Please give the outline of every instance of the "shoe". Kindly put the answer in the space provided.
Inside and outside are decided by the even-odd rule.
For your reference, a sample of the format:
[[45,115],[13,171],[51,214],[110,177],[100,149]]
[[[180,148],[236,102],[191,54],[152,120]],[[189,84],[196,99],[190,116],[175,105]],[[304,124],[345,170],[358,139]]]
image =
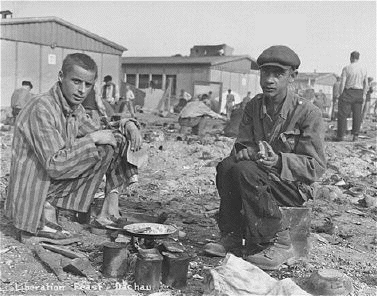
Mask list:
[[221,238],[219,243],[209,243],[204,246],[204,252],[209,255],[221,257],[225,257],[227,252],[228,252],[241,247],[242,245],[242,239],[241,235],[232,232],[225,235]]
[[247,256],[245,260],[255,265],[264,270],[274,270],[278,269],[280,265],[284,263],[288,260],[294,257],[293,251],[293,247],[290,239],[289,230],[283,230],[285,231],[278,232],[273,240],[272,244],[264,250],[254,255]]

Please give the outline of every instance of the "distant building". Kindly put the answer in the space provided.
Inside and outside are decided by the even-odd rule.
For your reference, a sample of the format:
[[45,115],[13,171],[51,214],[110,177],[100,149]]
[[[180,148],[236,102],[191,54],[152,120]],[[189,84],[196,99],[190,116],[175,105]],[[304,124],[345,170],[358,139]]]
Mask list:
[[[167,86],[169,79],[172,81],[172,91],[173,95],[178,95],[180,90],[183,89],[193,95],[197,95],[211,90],[213,93],[213,97],[221,96],[222,92],[230,89],[244,97],[250,90],[254,95],[260,91],[259,82],[259,73],[256,61],[248,55],[230,55],[233,49],[225,45],[218,46],[194,46],[191,50],[191,56],[183,56],[177,55],[173,56],[147,57],[122,57],[122,69],[124,81],[134,85],[138,88],[147,90],[152,80],[156,89],[164,90]],[[218,50],[224,50],[224,54],[218,54]],[[146,99],[148,101],[148,93]]]
[[92,57],[97,63],[99,70],[97,84],[101,85],[104,75],[112,75],[114,82],[120,82],[121,64],[121,54],[128,49],[88,31],[56,17],[33,17],[31,18],[5,18],[0,21],[1,31],[0,39],[1,45],[1,92],[2,106],[6,106],[10,105],[10,98],[14,89],[20,86],[22,80],[28,80],[32,82],[34,87],[33,92],[38,93],[47,91],[57,79],[58,72],[61,68],[62,62],[65,56],[70,53],[79,52],[85,53]]
[[297,77],[294,82],[294,86],[297,91],[303,93],[308,89],[312,89],[315,94],[319,94],[321,92],[326,96],[326,100],[325,107],[323,111],[323,115],[330,118],[333,107],[333,103],[332,99],[333,95],[333,86],[336,81],[336,74],[332,73],[319,73],[315,72],[311,73],[301,73],[299,72]]
[[231,56],[233,53],[234,49],[231,47],[225,44],[220,44],[222,45],[197,45],[190,49],[190,56],[196,57],[199,56]]
[[332,100],[333,85],[335,84],[336,80],[336,74],[332,73],[315,73],[317,72],[309,73],[299,73],[294,82],[295,89],[299,90],[305,90],[309,88],[314,89],[315,92],[319,92],[321,90],[326,96],[329,100]]

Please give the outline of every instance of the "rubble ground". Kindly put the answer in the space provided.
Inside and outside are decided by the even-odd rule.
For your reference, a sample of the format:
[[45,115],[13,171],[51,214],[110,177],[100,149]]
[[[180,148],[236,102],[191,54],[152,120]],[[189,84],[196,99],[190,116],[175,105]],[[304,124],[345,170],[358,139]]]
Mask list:
[[[203,254],[202,248],[205,243],[219,239],[219,233],[216,223],[216,217],[219,206],[219,199],[215,184],[216,166],[219,161],[228,155],[235,140],[219,135],[223,125],[220,121],[211,134],[202,138],[180,135],[176,116],[160,117],[146,113],[137,115],[142,124],[145,143],[149,149],[149,160],[147,166],[140,170],[139,182],[124,190],[120,203],[122,210],[133,211],[156,216],[164,212],[168,214],[168,220],[164,223],[173,224],[179,228],[179,234],[172,237],[181,242],[191,256],[187,287],[181,290],[173,289],[162,286],[159,295],[202,295],[204,290],[203,282],[204,270],[221,264],[222,258],[208,257]],[[334,122],[325,121],[329,128],[326,135],[326,151],[329,167],[321,180],[315,187],[315,198],[306,205],[311,208],[311,234],[309,238],[311,250],[307,258],[303,258],[282,266],[278,271],[268,272],[275,279],[291,278],[304,288],[306,281],[314,271],[324,268],[332,268],[342,272],[352,279],[354,289],[350,295],[377,295],[377,276],[377,241],[376,232],[377,210],[376,204],[377,196],[376,174],[377,170],[376,143],[376,116],[369,116],[365,122],[360,141],[332,142]],[[68,273],[62,282],[38,259],[30,246],[21,243],[17,240],[16,231],[3,214],[10,165],[12,130],[3,129],[1,133],[0,226],[0,253],[1,275],[0,289],[3,295],[134,295],[147,292],[134,290],[128,287],[122,286],[122,279],[99,278],[95,280]],[[69,247],[75,251],[79,251],[87,255],[96,271],[100,271],[102,262],[102,244],[110,240],[108,236],[91,234],[87,225],[76,223],[70,213],[60,212],[60,221],[66,229],[84,236],[82,241]]]

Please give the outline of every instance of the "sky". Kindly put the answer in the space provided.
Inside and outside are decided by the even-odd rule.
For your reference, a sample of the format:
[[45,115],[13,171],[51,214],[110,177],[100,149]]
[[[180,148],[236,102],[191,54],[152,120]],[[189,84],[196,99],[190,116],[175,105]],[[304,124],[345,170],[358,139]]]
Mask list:
[[177,54],[188,55],[193,45],[226,44],[234,48],[234,55],[248,55],[256,59],[264,49],[272,45],[282,44],[291,47],[299,56],[301,60],[300,72],[329,72],[340,74],[343,67],[349,63],[349,54],[355,50],[360,51],[360,63],[366,66],[369,76],[376,78],[376,38],[377,34],[376,15],[376,1],[193,1],[74,1],[7,1],[1,0],[1,10],[11,10],[14,17],[32,17],[55,16],[121,45],[129,49],[123,56],[169,56]]

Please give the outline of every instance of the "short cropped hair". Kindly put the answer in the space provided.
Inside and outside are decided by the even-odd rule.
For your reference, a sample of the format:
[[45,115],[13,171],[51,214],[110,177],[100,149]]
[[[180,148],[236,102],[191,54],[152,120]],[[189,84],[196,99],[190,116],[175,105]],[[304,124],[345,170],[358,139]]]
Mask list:
[[33,87],[33,86],[31,82],[29,81],[25,81],[27,80],[23,81],[22,82],[22,86],[29,86],[31,90]]
[[72,70],[74,65],[80,66],[81,67],[85,69],[85,70],[92,71],[95,73],[95,80],[97,77],[98,73],[98,69],[97,65],[93,59],[89,56],[85,54],[81,53],[75,53],[71,54],[68,54],[63,61],[62,68],[63,75],[65,75],[70,71]]
[[107,82],[112,81],[112,76],[110,75],[106,75],[104,78],[104,82]]
[[360,53],[356,51],[355,51],[351,52],[350,58],[351,57],[353,59],[354,59],[358,60],[360,56]]

